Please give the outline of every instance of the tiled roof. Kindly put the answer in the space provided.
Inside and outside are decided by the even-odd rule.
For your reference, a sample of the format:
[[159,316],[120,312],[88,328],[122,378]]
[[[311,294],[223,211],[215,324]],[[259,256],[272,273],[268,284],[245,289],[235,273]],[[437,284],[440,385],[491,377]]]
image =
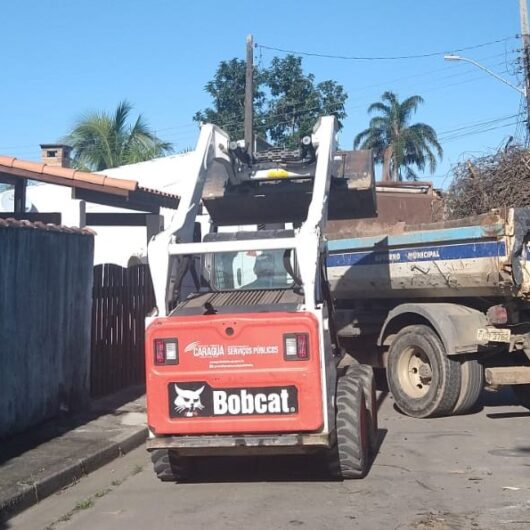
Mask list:
[[[158,212],[160,207],[176,209],[180,200],[179,196],[158,190],[140,187],[137,181],[128,179],[111,177],[104,173],[94,173],[82,171],[72,168],[66,168],[49,165],[43,163],[20,160],[14,157],[0,155],[0,182],[6,182],[13,185],[20,179],[27,179],[69,187],[87,193],[98,193],[98,200],[92,200],[94,196],[87,200],[104,204],[111,203],[105,201],[104,197],[114,200],[113,206]],[[115,202],[121,200],[122,205]]]
[[[162,197],[172,198],[179,197],[177,196],[160,190],[149,188],[138,186],[138,188],[137,189],[144,192]],[[120,179],[113,179],[116,180],[122,180]]]
[[125,190],[133,191],[138,189],[138,183],[132,180],[120,179],[109,177],[104,174],[89,173],[71,168],[66,168],[48,165],[43,163],[20,160],[14,157],[0,155],[0,166],[28,171],[45,176],[58,177],[97,185],[105,187],[119,188]]
[[8,218],[6,219],[0,218],[0,228],[4,227],[27,228],[37,229],[41,230],[57,232],[69,233],[87,235],[94,236],[95,232],[88,228],[78,228],[62,226],[62,225],[47,224],[40,222],[32,222],[25,220],[16,220],[12,218]]

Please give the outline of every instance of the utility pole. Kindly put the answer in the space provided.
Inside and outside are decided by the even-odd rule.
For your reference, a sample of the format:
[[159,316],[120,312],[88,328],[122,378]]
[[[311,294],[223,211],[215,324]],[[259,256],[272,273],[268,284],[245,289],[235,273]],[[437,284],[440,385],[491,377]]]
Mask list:
[[252,160],[253,155],[254,141],[253,134],[253,38],[252,34],[249,34],[246,39],[246,68],[245,91],[245,103],[244,126],[244,139],[246,150]]
[[523,50],[523,58],[525,82],[525,94],[527,114],[527,141],[530,140],[530,40],[528,18],[528,13],[527,0],[519,0],[521,31],[521,35]]

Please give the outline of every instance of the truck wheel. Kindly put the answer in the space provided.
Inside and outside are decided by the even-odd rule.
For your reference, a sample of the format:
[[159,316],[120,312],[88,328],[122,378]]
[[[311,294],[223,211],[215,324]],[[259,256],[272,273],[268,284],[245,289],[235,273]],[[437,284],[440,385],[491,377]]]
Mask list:
[[189,460],[179,456],[172,450],[159,449],[152,452],[151,457],[155,472],[161,481],[170,481],[172,482],[185,480],[189,476],[190,468]]
[[530,410],[530,384],[520,384],[516,385],[512,385],[512,389],[514,393],[519,404],[526,408]]
[[412,417],[423,418],[450,414],[458,399],[461,385],[460,364],[447,356],[442,342],[433,330],[425,325],[412,325],[404,328],[398,333],[391,345],[388,353],[387,372],[387,378],[390,390],[399,409],[404,413]]
[[378,448],[378,418],[377,409],[376,388],[373,370],[371,366],[357,363],[349,366],[347,373],[353,373],[361,382],[363,389],[366,406],[368,414],[368,431],[370,455],[374,456]]
[[345,479],[356,479],[363,478],[368,471],[369,457],[368,412],[366,408],[362,383],[357,374],[349,372],[338,380],[336,399],[336,444],[329,450],[328,459],[328,469],[334,478]]
[[482,391],[484,384],[484,371],[482,365],[476,360],[468,360],[460,363],[461,383],[460,394],[452,412],[455,415],[468,413],[475,405]]

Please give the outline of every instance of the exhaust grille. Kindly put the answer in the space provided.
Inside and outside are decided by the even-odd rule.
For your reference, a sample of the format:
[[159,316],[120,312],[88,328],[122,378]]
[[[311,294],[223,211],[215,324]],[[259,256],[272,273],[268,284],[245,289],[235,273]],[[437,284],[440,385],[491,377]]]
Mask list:
[[202,308],[208,303],[216,309],[229,306],[236,307],[263,305],[290,304],[300,304],[303,300],[303,296],[288,289],[279,289],[275,290],[254,290],[224,291],[200,294],[182,302],[178,306],[176,310]]

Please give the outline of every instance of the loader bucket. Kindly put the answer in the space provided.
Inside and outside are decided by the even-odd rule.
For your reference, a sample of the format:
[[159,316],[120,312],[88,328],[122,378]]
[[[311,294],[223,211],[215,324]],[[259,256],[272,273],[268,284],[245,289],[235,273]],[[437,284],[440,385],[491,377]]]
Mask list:
[[[313,183],[312,179],[302,180],[282,180],[251,182],[246,182],[236,185],[230,184],[225,176],[220,173],[209,175],[203,194],[202,201],[215,225],[244,225],[278,223],[300,223],[306,219],[312,195]],[[334,176],[331,181],[328,208],[328,219],[333,220],[358,219],[376,216],[375,184],[372,151],[343,151],[336,154]]]

